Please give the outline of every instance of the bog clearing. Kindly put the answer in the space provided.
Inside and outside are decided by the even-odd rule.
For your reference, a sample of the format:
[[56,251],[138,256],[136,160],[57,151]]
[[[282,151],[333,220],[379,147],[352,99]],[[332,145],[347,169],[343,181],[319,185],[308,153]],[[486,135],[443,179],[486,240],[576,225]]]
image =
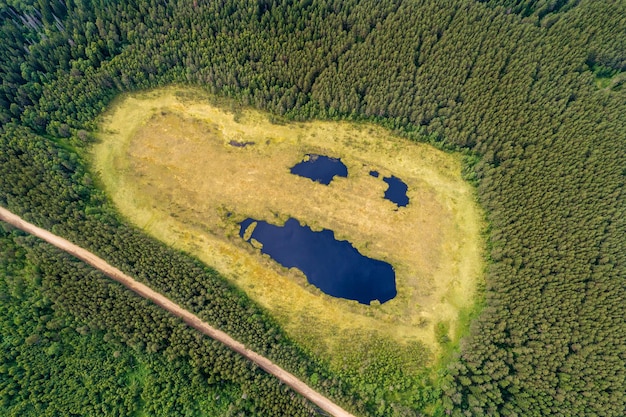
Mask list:
[[[269,311],[295,341],[336,366],[345,366],[346,351],[357,352],[375,340],[382,340],[387,348],[423,352],[421,366],[433,362],[441,351],[441,330],[454,342],[462,331],[462,319],[473,307],[483,270],[481,230],[484,221],[471,186],[461,179],[461,157],[397,137],[376,125],[338,122],[276,123],[268,114],[237,106],[193,90],[174,87],[120,97],[102,119],[100,142],[93,147],[92,162],[110,198],[129,221],[165,243],[194,255],[214,268]],[[368,305],[327,295],[308,283],[305,276],[295,268],[285,269],[239,236],[239,223],[249,217],[281,225],[290,217],[316,230],[331,229],[337,239],[349,241],[362,255],[390,263],[394,269],[398,296],[386,302]],[[341,159],[348,169],[348,177],[336,177],[328,186],[290,173],[290,168],[308,154],[319,154]],[[407,184],[410,204],[402,208],[383,198],[387,185],[382,179],[394,175]],[[382,178],[370,176],[372,170],[379,172]]]

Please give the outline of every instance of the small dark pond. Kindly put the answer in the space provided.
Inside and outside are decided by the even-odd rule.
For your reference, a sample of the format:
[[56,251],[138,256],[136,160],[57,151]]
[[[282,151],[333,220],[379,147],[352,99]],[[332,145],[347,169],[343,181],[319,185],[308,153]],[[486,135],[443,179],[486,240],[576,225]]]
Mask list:
[[406,193],[409,187],[401,180],[394,176],[390,177],[384,177],[383,179],[389,186],[387,190],[385,191],[384,198],[391,201],[400,207],[407,206],[409,202],[409,199]]
[[230,140],[229,144],[232,146],[237,147],[245,147],[249,145],[253,145],[256,143],[253,141],[242,141]]
[[304,160],[291,168],[290,172],[297,175],[308,178],[326,185],[330,184],[334,177],[335,176],[347,177],[348,172],[345,164],[339,159],[321,155],[311,154],[307,154]]
[[253,222],[257,223],[248,241],[253,238],[263,245],[261,252],[267,254],[284,267],[296,267],[304,273],[310,283],[329,295],[357,301],[363,304],[369,304],[374,300],[379,300],[381,304],[394,298],[397,293],[395,283],[395,272],[390,264],[363,256],[347,241],[336,240],[333,231],[325,229],[316,233],[306,226],[301,226],[296,219],[290,218],[282,227],[249,218],[241,222],[240,235],[243,239],[246,230]]
[[379,177],[379,172],[374,170],[371,170],[369,173],[370,176],[377,178]]

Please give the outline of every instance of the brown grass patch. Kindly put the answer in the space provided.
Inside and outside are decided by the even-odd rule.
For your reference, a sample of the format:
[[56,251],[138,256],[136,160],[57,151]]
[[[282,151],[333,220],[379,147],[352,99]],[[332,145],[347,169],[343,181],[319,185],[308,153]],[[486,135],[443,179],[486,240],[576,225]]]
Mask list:
[[[434,338],[434,328],[437,322],[449,322],[453,338],[460,309],[471,308],[477,283],[482,273],[481,214],[471,187],[460,178],[460,157],[390,135],[388,131],[374,125],[327,122],[272,124],[264,113],[248,109],[232,112],[210,104],[208,99],[188,90],[172,88],[122,97],[103,119],[101,141],[93,150],[93,162],[109,195],[124,216],[153,236],[177,248],[188,251],[215,268],[271,312],[293,338],[320,355],[332,357],[338,342],[347,335],[374,331],[400,343],[420,341],[436,353],[439,349]],[[398,297],[382,305],[368,306],[327,296],[307,283],[301,271],[284,269],[240,239],[238,222],[248,217],[279,223],[292,216],[315,229],[330,228],[339,239],[349,240],[362,254],[391,263],[395,267]],[[305,153],[318,153],[340,158],[349,168],[348,178],[336,178],[328,187],[289,173],[289,168],[301,160]],[[387,186],[381,177],[393,174],[408,184],[409,206],[400,209],[382,197]],[[379,179],[368,175],[373,168],[382,174]],[[234,146],[230,143],[255,142],[246,146]]]

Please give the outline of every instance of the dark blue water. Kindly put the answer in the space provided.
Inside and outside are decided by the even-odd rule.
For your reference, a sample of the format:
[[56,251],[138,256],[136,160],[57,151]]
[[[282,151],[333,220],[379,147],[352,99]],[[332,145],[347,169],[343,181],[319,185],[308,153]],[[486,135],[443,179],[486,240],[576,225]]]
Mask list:
[[370,176],[377,178],[379,177],[379,172],[374,170],[371,170],[369,173]]
[[346,166],[337,158],[332,158],[324,155],[308,154],[306,159],[292,167],[290,171],[293,174],[308,178],[326,185],[330,184],[334,177],[335,176],[347,177],[348,172]]
[[384,177],[383,179],[389,186],[387,190],[385,191],[384,198],[391,201],[400,207],[407,206],[409,202],[409,199],[406,193],[407,193],[408,188],[406,184],[398,178],[394,176],[389,177]]
[[383,303],[395,297],[397,293],[395,283],[395,272],[390,264],[363,256],[347,241],[340,241],[335,239],[333,231],[325,229],[316,233],[306,226],[301,226],[296,219],[290,218],[283,227],[248,218],[241,223],[240,235],[243,239],[246,229],[254,222],[258,222],[247,242],[253,238],[263,244],[262,251],[287,268],[296,267],[306,275],[308,281],[328,295],[357,301],[363,304],[368,304],[375,299]]

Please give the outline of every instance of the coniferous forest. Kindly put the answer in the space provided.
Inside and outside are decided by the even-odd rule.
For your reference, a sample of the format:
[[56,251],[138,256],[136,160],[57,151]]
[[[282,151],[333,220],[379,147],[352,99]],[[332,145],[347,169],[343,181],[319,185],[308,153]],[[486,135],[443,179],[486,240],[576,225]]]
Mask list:
[[[289,370],[350,411],[362,416],[626,416],[626,2],[619,0],[386,0],[193,0],[0,0],[0,205],[30,221],[85,247]],[[119,218],[84,157],[98,125],[97,117],[118,94],[172,84],[190,85],[290,119],[342,119],[375,122],[411,139],[466,153],[464,175],[474,186],[488,219],[484,306],[447,366],[434,378],[424,377],[413,398],[400,400],[389,393],[388,385],[402,379],[400,371],[381,371],[378,382],[341,375],[293,343],[269,315],[208,266],[151,238]],[[297,416],[316,415],[318,410],[266,373],[73,258],[2,223],[0,227],[0,414],[10,416],[98,415],[222,415]]]

